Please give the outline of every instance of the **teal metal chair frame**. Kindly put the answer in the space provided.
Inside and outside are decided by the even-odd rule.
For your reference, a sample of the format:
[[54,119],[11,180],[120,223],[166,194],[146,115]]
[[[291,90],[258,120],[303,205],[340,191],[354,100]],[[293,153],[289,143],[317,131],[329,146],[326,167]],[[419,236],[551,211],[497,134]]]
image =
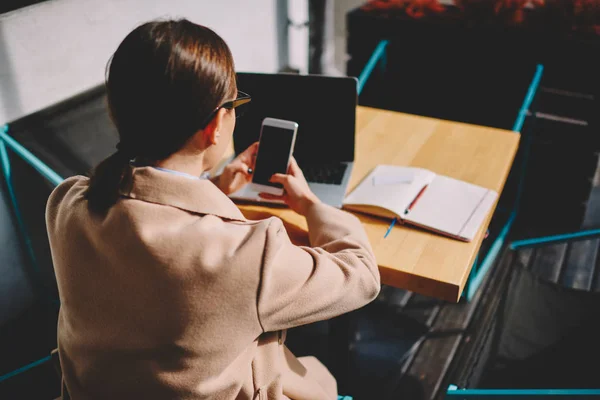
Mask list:
[[51,362],[52,356],[48,355],[48,356],[44,357],[24,366],[14,370],[1,376],[0,377],[0,383],[7,381],[12,378],[13,378],[34,368],[42,365],[46,363]]
[[597,398],[600,394],[600,389],[460,389],[454,385],[450,385],[447,390],[445,399],[462,399],[466,400],[477,399],[493,399],[498,400],[502,399],[529,398],[533,397],[542,398],[571,398],[575,397],[580,398]]
[[9,156],[8,149],[12,151],[30,165],[45,178],[55,186],[61,183],[64,179],[15,140],[9,136],[9,125],[0,126],[0,169],[5,181],[11,206],[15,217],[18,231],[24,244],[29,262],[36,274],[34,281],[35,287],[40,288],[44,296],[48,297],[52,303],[58,304],[58,300],[51,296],[41,280],[41,271],[34,252],[31,240],[22,216],[13,184],[12,168]]
[[573,232],[554,235],[531,238],[514,241],[510,244],[510,248],[513,250],[524,248],[533,247],[549,244],[557,243],[576,240],[590,239],[600,236],[600,229],[590,229],[588,230],[582,230]]

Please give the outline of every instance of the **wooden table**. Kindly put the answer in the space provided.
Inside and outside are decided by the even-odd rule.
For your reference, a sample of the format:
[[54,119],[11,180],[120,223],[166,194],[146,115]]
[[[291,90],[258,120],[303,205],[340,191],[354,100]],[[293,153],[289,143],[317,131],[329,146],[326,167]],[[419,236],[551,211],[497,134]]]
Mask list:
[[[369,171],[379,164],[389,164],[420,167],[501,192],[505,183],[518,147],[520,135],[516,132],[455,122],[445,121],[372,108],[358,107],[357,115],[356,158],[349,189],[353,189]],[[412,227],[396,225],[385,239],[384,235],[390,225],[388,221],[356,213],[363,223],[378,260],[383,284],[454,302],[459,300],[494,210],[495,205],[475,239],[469,244]],[[239,205],[247,218],[259,218],[274,214],[283,220],[293,241],[298,244],[307,244],[306,220],[289,209],[255,205]]]

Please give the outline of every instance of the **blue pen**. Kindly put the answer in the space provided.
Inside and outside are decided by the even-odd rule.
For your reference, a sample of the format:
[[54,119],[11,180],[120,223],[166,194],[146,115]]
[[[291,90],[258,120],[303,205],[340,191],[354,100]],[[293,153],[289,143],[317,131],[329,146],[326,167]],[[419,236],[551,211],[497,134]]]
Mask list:
[[398,219],[394,218],[391,223],[391,224],[385,234],[384,237],[385,239],[388,236],[396,222],[396,220]]

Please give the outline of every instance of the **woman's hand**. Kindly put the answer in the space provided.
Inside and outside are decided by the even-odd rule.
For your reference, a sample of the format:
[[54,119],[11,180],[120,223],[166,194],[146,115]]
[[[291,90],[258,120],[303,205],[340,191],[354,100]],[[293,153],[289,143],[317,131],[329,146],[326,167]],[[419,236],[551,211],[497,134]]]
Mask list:
[[212,179],[213,183],[223,191],[227,195],[228,195],[237,191],[250,182],[252,178],[252,173],[248,170],[252,171],[254,168],[256,155],[258,147],[258,142],[255,142],[240,154],[225,167],[220,175]]
[[319,199],[311,190],[302,172],[295,159],[292,156],[288,170],[288,174],[276,174],[269,180],[274,183],[279,183],[283,185],[284,189],[284,194],[280,196],[260,192],[260,196],[266,199],[275,199],[282,200],[294,211],[301,215],[306,215],[307,211],[312,205],[320,203]]

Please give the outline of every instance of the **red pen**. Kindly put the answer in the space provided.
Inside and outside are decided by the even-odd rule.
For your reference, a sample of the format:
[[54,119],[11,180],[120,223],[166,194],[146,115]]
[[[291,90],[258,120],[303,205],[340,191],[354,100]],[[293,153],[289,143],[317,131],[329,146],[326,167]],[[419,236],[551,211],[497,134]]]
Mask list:
[[409,205],[407,209],[405,210],[405,214],[408,214],[413,207],[422,195],[427,187],[429,186],[427,185],[425,185],[420,191],[415,198]]

